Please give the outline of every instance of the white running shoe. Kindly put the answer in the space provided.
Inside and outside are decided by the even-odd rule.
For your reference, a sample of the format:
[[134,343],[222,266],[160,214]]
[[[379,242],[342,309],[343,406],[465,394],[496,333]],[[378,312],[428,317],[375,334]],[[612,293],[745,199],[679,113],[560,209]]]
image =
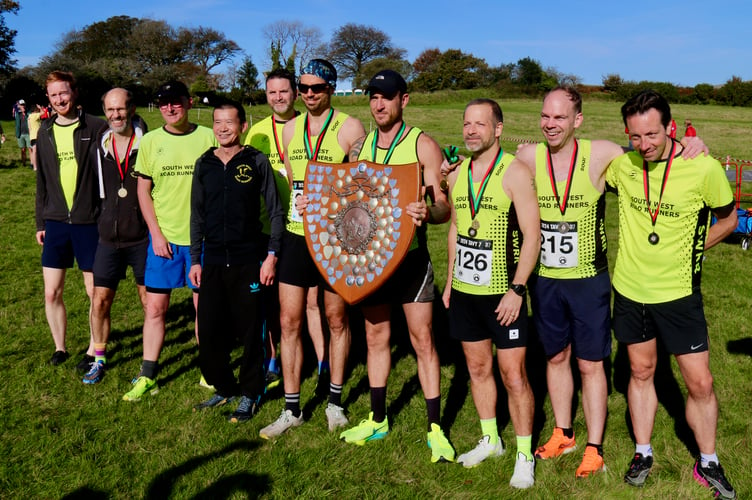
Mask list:
[[261,438],[268,439],[279,436],[291,428],[299,426],[304,422],[302,412],[299,417],[294,417],[291,410],[283,410],[277,420],[276,420],[271,424],[261,429],[259,433]]
[[501,438],[497,436],[497,441],[494,445],[490,443],[490,436],[484,435],[475,448],[459,456],[456,462],[460,463],[467,468],[473,467],[479,464],[487,458],[492,457],[501,456],[505,451]]
[[345,426],[350,423],[344,412],[343,408],[329,402],[325,411],[327,417],[328,423],[328,430],[331,432],[340,427]]
[[513,475],[510,481],[510,486],[516,488],[523,489],[532,487],[534,483],[534,472],[535,464],[534,460],[528,461],[523,453],[519,452],[517,458]]

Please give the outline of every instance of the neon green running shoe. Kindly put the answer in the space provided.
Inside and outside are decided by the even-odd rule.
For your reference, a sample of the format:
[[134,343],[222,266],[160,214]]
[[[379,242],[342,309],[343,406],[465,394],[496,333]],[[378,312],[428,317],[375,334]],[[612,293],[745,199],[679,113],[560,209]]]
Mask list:
[[431,463],[444,462],[454,462],[455,458],[455,450],[449,442],[440,426],[432,422],[431,426],[431,430],[427,435],[427,443],[432,452]]
[[382,422],[377,422],[373,421],[373,412],[370,412],[368,420],[363,420],[356,426],[344,431],[340,435],[340,439],[348,443],[355,444],[361,446],[370,441],[382,439],[388,434],[389,430],[388,418],[385,417]]
[[125,401],[129,401],[133,402],[140,401],[143,396],[147,393],[154,395],[159,392],[159,390],[156,381],[144,376],[139,376],[136,380],[131,390],[124,395],[122,399]]

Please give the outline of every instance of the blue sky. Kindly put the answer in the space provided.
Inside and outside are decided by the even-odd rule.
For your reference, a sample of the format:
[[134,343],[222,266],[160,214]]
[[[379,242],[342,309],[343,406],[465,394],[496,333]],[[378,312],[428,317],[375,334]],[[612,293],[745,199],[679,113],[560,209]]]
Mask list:
[[455,48],[485,59],[491,65],[513,63],[526,56],[538,60],[544,68],[553,67],[564,74],[576,74],[586,84],[600,84],[604,75],[616,73],[626,80],[664,81],[689,86],[701,83],[722,84],[733,76],[752,81],[752,39],[749,35],[752,8],[742,0],[713,3],[690,0],[679,2],[633,0],[625,2],[528,0],[509,2],[500,0],[452,1],[338,1],[180,0],[132,1],[72,0],[49,3],[38,0],[20,0],[21,8],[17,15],[6,15],[6,23],[18,32],[16,42],[18,66],[33,65],[43,56],[51,53],[63,34],[115,15],[161,19],[176,27],[208,26],[220,31],[240,45],[262,72],[268,68],[267,43],[262,34],[262,27],[278,20],[295,20],[320,29],[326,41],[337,27],[349,22],[373,26],[387,33],[395,45],[406,49],[411,61],[425,49],[437,47],[442,50]]

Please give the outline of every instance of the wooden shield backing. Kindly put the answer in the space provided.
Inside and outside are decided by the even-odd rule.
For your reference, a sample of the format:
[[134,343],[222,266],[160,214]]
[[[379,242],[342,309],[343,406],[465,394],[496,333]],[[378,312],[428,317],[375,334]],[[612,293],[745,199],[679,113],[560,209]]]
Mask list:
[[379,288],[394,272],[406,255],[415,232],[415,226],[411,218],[405,214],[405,206],[420,199],[420,168],[418,163],[403,165],[383,165],[365,161],[337,164],[309,161],[305,178],[304,193],[310,201],[303,218],[307,247],[323,277],[348,304],[355,304]]

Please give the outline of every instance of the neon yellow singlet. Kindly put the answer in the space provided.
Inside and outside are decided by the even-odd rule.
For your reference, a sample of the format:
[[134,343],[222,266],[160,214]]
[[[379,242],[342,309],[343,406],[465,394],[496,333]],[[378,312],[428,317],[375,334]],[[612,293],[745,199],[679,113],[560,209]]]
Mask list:
[[[294,134],[287,152],[293,175],[293,184],[286,226],[287,230],[294,234],[304,236],[302,218],[294,208],[295,195],[303,193],[305,172],[308,161],[304,141],[306,112],[296,117],[294,124]],[[339,144],[338,139],[338,133],[348,116],[344,113],[335,111],[321,144],[316,160],[329,163],[343,163],[346,159],[346,154]],[[313,146],[318,139],[318,135],[311,135],[311,142]],[[318,134],[319,130],[310,132]]]
[[[635,151],[619,157],[612,162],[607,173],[607,182],[618,190],[619,216],[619,246],[612,285],[619,293],[636,302],[651,304],[667,302],[688,296],[700,289],[703,251],[709,225],[710,209],[724,207],[733,202],[733,194],[720,162],[710,157],[700,156],[691,160],[685,160],[676,154],[667,178],[655,226],[653,227],[650,212],[657,208],[663,177],[668,162],[648,163],[650,209],[648,210],[644,188],[642,157]],[[647,239],[654,231],[660,239],[654,246]]]
[[[502,188],[502,179],[507,167],[515,157],[504,152],[501,160],[492,173],[483,195],[480,211],[475,215],[479,225],[475,237],[468,236],[472,221],[470,206],[472,202],[468,192],[468,172],[471,159],[465,159],[459,168],[457,178],[451,193],[452,202],[456,213],[457,235],[457,250],[453,270],[452,289],[475,295],[496,295],[505,293],[509,289],[510,279],[514,274],[520,254],[522,236],[520,231],[514,206]],[[473,186],[477,193],[478,183],[474,182]]]
[[211,129],[198,125],[193,131],[187,134],[176,135],[169,132],[163,127],[150,131],[142,137],[135,167],[135,171],[151,179],[153,183],[152,194],[155,211],[160,229],[167,240],[173,244],[186,246],[190,244],[190,204],[193,173],[196,160],[211,147],[218,144]]
[[[536,272],[540,276],[558,279],[572,279],[592,277],[608,270],[606,254],[605,209],[605,194],[598,191],[592,184],[589,174],[591,151],[591,142],[586,140],[578,140],[578,151],[564,215],[562,215],[551,182],[551,178],[547,167],[548,161],[547,146],[539,143],[536,148],[536,187],[540,212],[542,241],[540,259]],[[568,177],[564,176],[556,182],[559,201],[564,202]]]
[[[418,138],[422,133],[420,129],[412,126],[407,133],[403,133],[403,136],[395,146],[388,161],[388,165],[401,165],[412,164],[418,162],[417,144]],[[373,143],[375,134],[372,130],[366,137],[359,155],[359,159],[383,164],[386,159],[388,148],[376,147],[376,158],[371,158],[373,149]],[[411,242],[408,251],[418,248],[418,231],[416,231]]]
[[[282,138],[282,130],[285,122],[276,122],[277,138],[275,142],[274,131],[272,126],[273,114],[251,126],[243,144],[251,146],[265,154],[268,158],[274,173],[275,182],[281,205],[286,212],[290,207],[290,189],[282,156],[276,146],[283,147]],[[262,222],[262,233],[269,235],[271,231],[270,220],[262,197],[259,217]]]
[[54,122],[53,130],[60,173],[60,181],[69,212],[73,205],[75,194],[78,170],[78,166],[74,150],[74,128],[80,124],[77,121],[67,125],[60,125]]

